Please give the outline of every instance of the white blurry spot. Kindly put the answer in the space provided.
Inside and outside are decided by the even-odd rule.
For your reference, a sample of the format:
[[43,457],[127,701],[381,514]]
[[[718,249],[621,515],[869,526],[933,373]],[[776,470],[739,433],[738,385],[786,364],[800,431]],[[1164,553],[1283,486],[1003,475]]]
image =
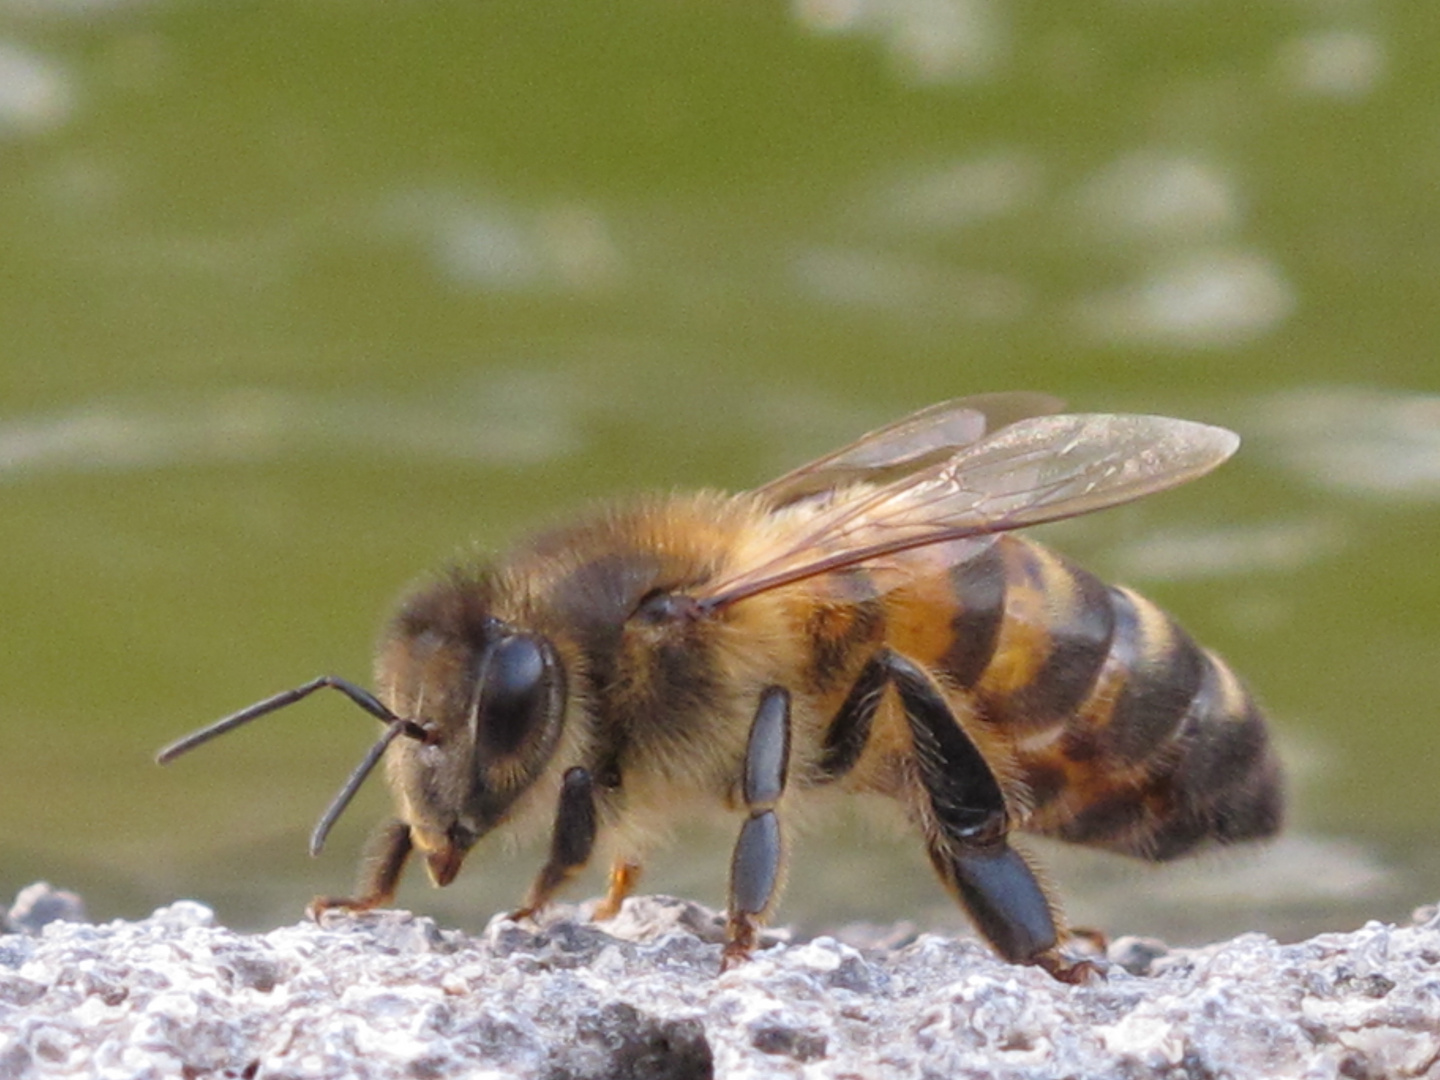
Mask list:
[[0,421],[0,480],[47,471],[127,470],[209,462],[265,461],[293,454],[313,456],[333,455],[468,461],[492,465],[529,464],[575,452],[579,442],[578,396],[556,372],[490,371],[482,384],[408,398],[298,394],[257,390],[236,390],[163,404],[101,402],[64,414]]
[[416,189],[393,200],[379,216],[382,228],[403,238],[418,240],[444,276],[464,286],[497,292],[565,290],[591,290],[610,285],[622,276],[624,263],[603,217],[595,209],[569,203],[536,211],[481,200],[446,190]]
[[1384,76],[1387,64],[1386,50],[1374,35],[1352,30],[1332,30],[1313,33],[1290,39],[1280,49],[1276,64],[1279,76],[1285,86],[1299,94],[1337,98],[1360,98],[1372,92]]
[[1300,475],[1318,486],[1353,494],[1440,499],[1440,395],[1343,388],[1313,388],[1276,395],[1262,404],[1258,424],[1262,433],[1278,442],[1283,461]]
[[1042,192],[1042,164],[1037,154],[1011,149],[1000,149],[976,158],[958,161],[902,178],[881,192],[877,200],[881,215],[914,230],[957,230],[972,224],[1015,213],[1035,204]]
[[857,34],[879,39],[903,79],[917,84],[977,81],[994,75],[1007,59],[1009,31],[997,0],[793,0],[792,10],[799,24],[815,32]]
[[1128,241],[1213,240],[1237,226],[1241,217],[1240,200],[1232,178],[1214,163],[1190,156],[1141,151],[1121,157],[1088,179],[1078,192],[1076,210],[1084,228],[1116,239]]
[[539,283],[542,275],[542,263],[539,251],[528,229],[506,212],[492,208],[470,207],[453,215],[439,227],[431,239],[432,251],[444,275],[461,282],[494,291],[515,291],[527,289]]
[[792,263],[792,275],[802,293],[814,300],[838,307],[864,307],[932,321],[950,318],[984,322],[1013,321],[1030,309],[1032,294],[1024,284],[1000,275],[959,271],[950,267],[864,250],[818,247],[802,254]]
[[1169,529],[1153,533],[1119,546],[1113,553],[1121,572],[1117,575],[1127,580],[1172,581],[1230,576],[1255,571],[1285,571],[1299,568],[1338,548],[1339,540],[1332,530],[1315,521],[1294,521],[1210,529]]
[[851,30],[859,23],[866,11],[867,0],[794,0],[793,11],[798,22],[815,32],[843,32]]
[[0,41],[0,137],[33,134],[53,129],[68,120],[74,109],[74,90],[71,78],[54,62],[12,43]]
[[1156,267],[1138,282],[1082,300],[1077,313],[1081,326],[1103,341],[1198,348],[1222,347],[1247,341],[1273,329],[1291,314],[1296,302],[1293,291],[1275,264],[1252,252],[1213,249],[1184,253],[1166,264]]
[[574,288],[583,290],[608,286],[617,280],[623,272],[623,262],[604,218],[591,208],[574,204],[565,204],[542,211],[537,225],[544,250],[558,275]]

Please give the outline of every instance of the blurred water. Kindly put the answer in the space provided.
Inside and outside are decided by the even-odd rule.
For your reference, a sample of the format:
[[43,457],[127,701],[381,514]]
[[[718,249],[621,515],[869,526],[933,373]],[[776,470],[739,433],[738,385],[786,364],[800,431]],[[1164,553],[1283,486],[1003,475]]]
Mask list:
[[[557,9],[504,0],[478,5],[154,4],[12,0],[0,4],[0,621],[0,895],[40,876],[85,893],[96,915],[139,914],[182,893],[218,903],[225,918],[258,925],[294,917],[310,894],[340,890],[384,792],[365,791],[318,864],[303,858],[305,833],[371,735],[343,701],[313,701],[160,773],[150,753],[183,730],[324,671],[366,679],[373,631],[403,585],[472,543],[488,548],[594,497],[638,489],[752,485],[920,404],[985,389],[1045,389],[1089,410],[1168,412],[1236,427],[1247,439],[1238,460],[1194,487],[1052,530],[1049,538],[1098,572],[1144,589],[1235,662],[1271,709],[1294,780],[1293,828],[1275,848],[1156,871],[1085,852],[1044,850],[1077,922],[1194,937],[1257,927],[1284,934],[1403,914],[1440,894],[1434,843],[1440,507],[1436,348],[1433,65],[1418,62],[1427,11],[1327,5],[1170,4],[1031,11],[997,0],[819,0],[767,8],[639,2]],[[911,840],[838,814],[806,830],[784,915],[814,927],[855,918],[959,925]],[[485,852],[445,894],[407,885],[403,900],[471,927],[520,895],[538,853]],[[733,823],[687,834],[647,882],[719,903]]]

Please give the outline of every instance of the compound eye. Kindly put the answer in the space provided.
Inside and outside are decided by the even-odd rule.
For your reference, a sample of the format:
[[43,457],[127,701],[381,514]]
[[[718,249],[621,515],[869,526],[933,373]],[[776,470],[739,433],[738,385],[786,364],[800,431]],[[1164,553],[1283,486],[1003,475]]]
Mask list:
[[503,756],[515,753],[528,736],[545,726],[553,698],[552,691],[556,683],[556,664],[551,651],[543,640],[524,635],[501,638],[489,651],[481,671],[476,720],[478,740],[489,756]]

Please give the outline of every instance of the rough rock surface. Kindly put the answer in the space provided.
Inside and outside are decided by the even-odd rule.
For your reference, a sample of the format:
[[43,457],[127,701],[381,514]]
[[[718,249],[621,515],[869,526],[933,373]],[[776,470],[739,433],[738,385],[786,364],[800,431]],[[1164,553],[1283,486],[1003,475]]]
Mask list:
[[640,898],[603,929],[562,908],[538,928],[497,918],[480,938],[438,928],[432,920],[395,910],[245,935],[215,925],[211,911],[195,902],[178,902],[141,921],[97,925],[59,921],[0,937],[0,1077],[484,1077],[589,1078],[810,1077],[989,1078],[1440,1077],[1440,915],[1428,908],[1407,928],[1377,924],[1286,946],[1254,934],[1208,948],[1171,950],[1159,943],[1126,938],[1111,945],[1104,980],[1080,987],[1061,985],[1040,971],[1001,964],[976,943],[922,935],[899,944],[856,947],[825,936],[798,945],[772,941],[748,966],[717,976],[719,921],[702,907],[666,898]]

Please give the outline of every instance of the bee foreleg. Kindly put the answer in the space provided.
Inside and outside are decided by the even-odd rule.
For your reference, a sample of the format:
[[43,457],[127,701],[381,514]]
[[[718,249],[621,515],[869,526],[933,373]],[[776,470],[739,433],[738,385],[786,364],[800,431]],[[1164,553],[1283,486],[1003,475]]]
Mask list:
[[307,907],[307,916],[317,920],[328,910],[337,909],[355,912],[369,910],[387,905],[393,900],[401,876],[412,850],[412,841],[409,825],[399,820],[391,820],[382,825],[370,842],[367,856],[363,863],[357,896],[353,898],[331,897],[316,897]]
[[642,865],[637,861],[624,857],[615,859],[610,871],[607,894],[594,910],[593,918],[598,921],[606,921],[618,915],[624,900],[632,893],[642,873]]
[[891,652],[887,666],[904,708],[915,749],[916,769],[926,798],[928,853],[939,876],[970,914],[979,930],[1001,956],[1012,962],[1035,963],[1063,979],[1071,970],[1057,954],[1058,931],[1050,901],[1024,858],[1007,843],[1008,815],[1002,789],[981,752],[967,734],[929,675],[910,661]]
[[529,918],[542,909],[562,886],[588,863],[593,849],[597,828],[597,814],[594,796],[594,786],[590,771],[580,767],[573,767],[564,773],[553,831],[549,857],[531,887],[524,905],[511,915],[511,919]]
[[762,693],[749,733],[743,771],[742,795],[749,814],[737,841],[731,863],[726,943],[722,957],[722,971],[748,958],[754,947],[760,922],[777,893],[783,858],[783,842],[776,807],[786,785],[790,744],[790,699],[787,690],[772,685]]

